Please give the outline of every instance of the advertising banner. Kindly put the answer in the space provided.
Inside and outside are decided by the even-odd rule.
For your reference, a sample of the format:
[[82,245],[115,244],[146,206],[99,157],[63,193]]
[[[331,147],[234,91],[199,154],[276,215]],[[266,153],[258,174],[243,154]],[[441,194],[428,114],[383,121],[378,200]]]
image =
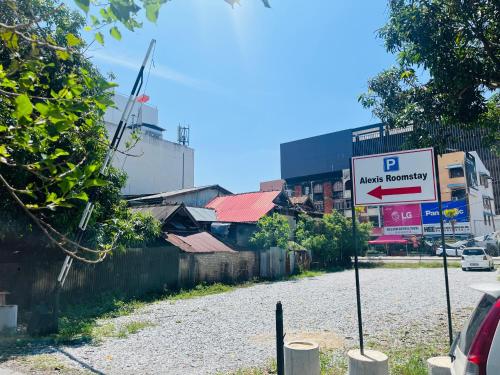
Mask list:
[[[458,209],[458,215],[453,219],[456,221],[455,226],[455,234],[470,234],[471,232],[470,224],[468,214],[467,204],[465,200],[456,200],[450,201],[442,202],[443,210],[452,209]],[[440,228],[440,223],[438,203],[422,203],[422,222],[424,235],[438,235],[441,233]],[[444,217],[444,227],[446,235],[452,235],[453,233],[451,224],[448,218]]]
[[383,206],[384,234],[389,235],[409,235],[422,234],[421,215],[421,207],[417,204],[409,204],[405,205],[399,205]]

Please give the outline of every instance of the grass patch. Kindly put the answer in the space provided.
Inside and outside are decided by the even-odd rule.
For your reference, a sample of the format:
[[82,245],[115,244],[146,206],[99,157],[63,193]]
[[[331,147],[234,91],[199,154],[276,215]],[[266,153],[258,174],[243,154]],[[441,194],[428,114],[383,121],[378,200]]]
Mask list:
[[174,300],[189,299],[228,292],[240,287],[248,286],[253,283],[249,282],[249,283],[235,285],[231,285],[219,283],[211,284],[200,284],[196,286],[192,289],[186,290],[181,290],[177,293],[166,296],[165,299],[170,300]]
[[297,280],[305,278],[315,277],[323,275],[328,272],[324,270],[305,270],[307,271],[303,271],[297,274],[291,275],[286,279],[289,280]]
[[260,367],[254,367],[242,369],[239,369],[233,372],[227,372],[229,373],[220,372],[216,374],[219,375],[268,375],[277,374],[277,368],[276,359],[271,359],[273,360],[269,360],[267,364],[263,367],[259,368]]
[[21,366],[29,368],[31,371],[52,372],[57,371],[55,372],[62,373],[69,372],[71,369],[65,364],[55,356],[50,354],[38,354],[40,355],[35,355],[23,357],[19,359],[19,363]]
[[116,337],[122,338],[126,338],[127,337],[131,334],[133,334],[137,333],[145,328],[153,326],[153,324],[149,322],[145,321],[134,321],[126,323],[122,326],[121,326],[116,335]]

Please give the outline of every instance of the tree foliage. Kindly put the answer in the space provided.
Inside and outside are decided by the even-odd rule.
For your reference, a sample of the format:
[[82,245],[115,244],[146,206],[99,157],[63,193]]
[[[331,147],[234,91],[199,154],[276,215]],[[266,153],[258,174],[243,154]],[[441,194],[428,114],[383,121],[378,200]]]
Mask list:
[[251,245],[258,248],[266,249],[276,246],[286,250],[288,246],[288,242],[291,232],[289,223],[286,217],[277,213],[273,213],[273,215],[262,217],[257,223],[257,231],[252,236],[250,240]]
[[[82,16],[55,0],[9,0],[0,3],[1,20],[0,26],[0,172],[2,223],[2,236],[25,235],[33,225],[46,236],[51,245],[78,259],[91,262],[101,261],[110,250],[142,241],[147,242],[159,234],[160,224],[145,215],[130,213],[120,197],[120,191],[125,182],[125,174],[112,168],[105,177],[98,174],[109,145],[102,117],[107,108],[112,105],[111,90],[115,85],[104,78],[84,56],[86,45],[79,33],[85,22]],[[83,208],[89,197],[94,197],[96,203],[92,219],[88,226],[90,235],[86,243],[79,245],[72,240]]]
[[[368,82],[368,91],[359,98],[364,107],[371,108],[375,116],[391,127],[413,126],[416,131],[412,141],[421,145],[445,146],[448,135],[445,127],[458,125],[464,128],[482,128],[484,132],[484,142],[493,147],[497,147],[500,140],[500,98],[498,92],[500,84],[500,4],[497,0],[389,0],[389,21],[379,32],[379,36],[384,39],[387,51],[397,55],[397,66],[384,71]],[[440,125],[440,133],[438,138],[431,139],[425,125]]]
[[[0,238],[12,236],[23,237],[33,233],[43,233],[47,242],[73,257],[86,262],[100,262],[115,248],[144,244],[157,237],[160,231],[160,224],[151,217],[129,211],[119,193],[125,182],[125,175],[112,167],[104,177],[99,173],[109,146],[103,121],[103,114],[112,105],[111,94],[115,84],[105,79],[85,56],[88,46],[81,34],[82,28],[93,34],[96,41],[104,45],[106,32],[115,39],[121,39],[123,28],[133,31],[142,26],[142,18],[156,23],[160,7],[169,0],[111,0],[104,2],[89,0],[73,0],[81,11],[71,11],[61,0],[2,0],[0,4],[0,206],[2,212]],[[87,227],[88,237],[82,245],[73,240],[83,207],[90,197],[95,203],[93,214]]]
[[[331,214],[325,214],[322,219],[315,219],[305,215],[300,216],[295,234],[296,241],[304,247],[312,251],[313,259],[314,262],[319,262],[322,267],[343,264],[350,264],[350,257],[354,254],[353,250],[352,231],[352,223],[350,218],[346,218],[343,214],[334,210]],[[360,251],[366,248],[371,228],[371,224],[367,223],[360,224],[356,221],[356,243]]]

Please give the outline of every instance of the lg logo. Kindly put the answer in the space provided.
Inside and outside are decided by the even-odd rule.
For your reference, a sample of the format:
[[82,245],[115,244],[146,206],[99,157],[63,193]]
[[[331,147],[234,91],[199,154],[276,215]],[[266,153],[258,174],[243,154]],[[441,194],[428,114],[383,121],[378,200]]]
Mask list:
[[399,169],[399,158],[397,157],[388,157],[383,159],[384,165],[384,172],[398,171]]

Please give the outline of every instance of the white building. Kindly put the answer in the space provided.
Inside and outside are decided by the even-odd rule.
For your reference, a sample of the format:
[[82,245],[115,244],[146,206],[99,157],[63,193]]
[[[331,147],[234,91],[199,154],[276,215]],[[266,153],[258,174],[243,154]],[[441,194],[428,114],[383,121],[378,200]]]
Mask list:
[[470,152],[475,157],[476,174],[477,182],[474,187],[470,188],[468,197],[469,201],[469,210],[471,229],[474,235],[477,236],[489,234],[499,229],[495,224],[495,210],[492,181],[490,173],[486,168],[476,151]]
[[[117,152],[113,160],[113,166],[126,172],[128,176],[126,185],[122,191],[124,195],[131,195],[150,194],[194,187],[194,150],[184,145],[165,140],[164,135],[165,129],[158,125],[158,109],[145,104],[136,103],[128,122],[129,126],[124,133],[119,147],[119,151],[126,151],[126,141],[130,141],[133,128],[140,129],[140,139],[134,147],[126,152],[132,156]],[[104,117],[105,123],[110,139],[114,135],[128,98],[119,94],[114,97],[116,108],[109,108]]]

